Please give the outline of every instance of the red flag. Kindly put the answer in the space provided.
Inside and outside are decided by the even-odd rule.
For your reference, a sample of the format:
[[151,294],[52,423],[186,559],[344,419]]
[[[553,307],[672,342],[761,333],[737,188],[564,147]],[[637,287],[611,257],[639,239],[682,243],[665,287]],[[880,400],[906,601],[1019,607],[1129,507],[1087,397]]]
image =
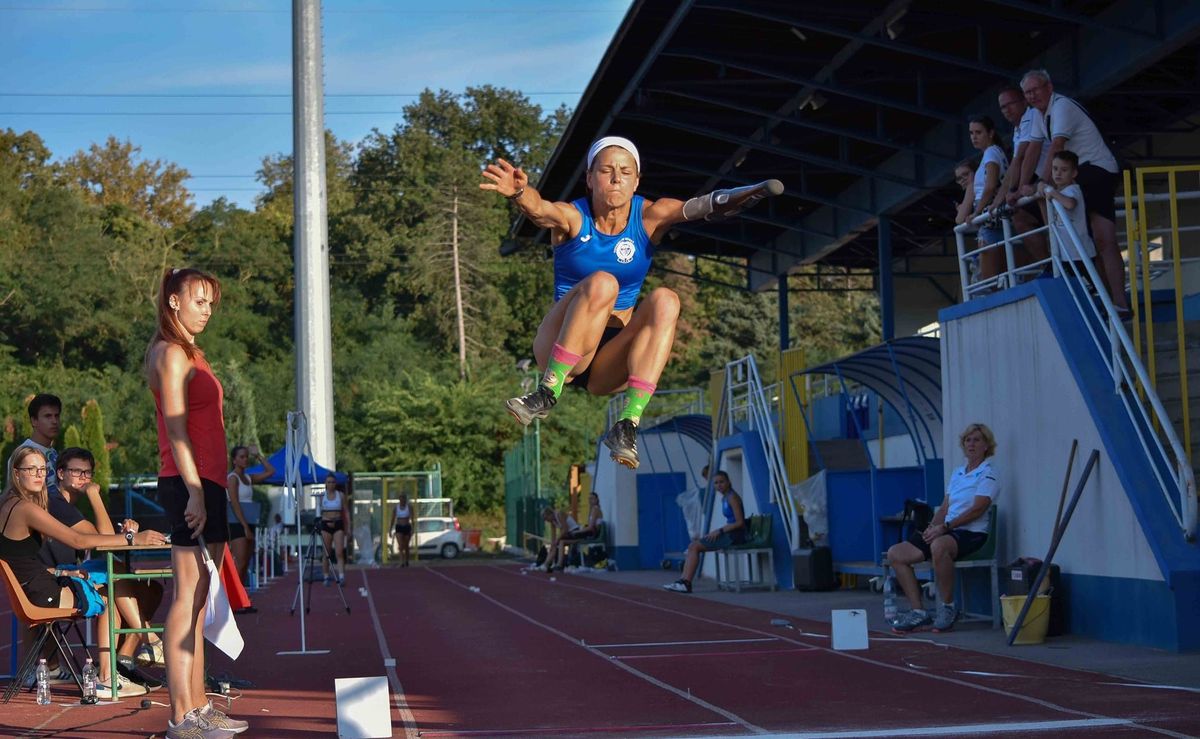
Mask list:
[[221,582],[228,596],[231,608],[235,611],[251,606],[250,597],[241,582],[228,545],[226,545],[220,568]]

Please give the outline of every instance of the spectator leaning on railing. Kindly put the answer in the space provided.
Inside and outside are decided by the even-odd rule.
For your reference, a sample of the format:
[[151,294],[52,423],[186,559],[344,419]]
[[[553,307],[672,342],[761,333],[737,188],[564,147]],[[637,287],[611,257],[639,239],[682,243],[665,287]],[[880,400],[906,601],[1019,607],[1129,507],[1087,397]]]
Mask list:
[[[1005,205],[1013,207],[1012,224],[1015,233],[1024,234],[1043,225],[1044,219],[1039,203],[1029,203],[1018,208],[1016,204],[1021,195],[1019,191],[1024,183],[1031,185],[1037,178],[1032,164],[1027,168],[1025,164],[1029,149],[1029,138],[1033,116],[1037,112],[1028,106],[1019,87],[1009,85],[1002,89],[998,96],[998,103],[1001,113],[1013,127],[1013,156],[1009,167],[990,205],[993,210]],[[1045,237],[1039,233],[1022,236],[1023,245],[1017,262],[1021,265],[1045,259],[1048,255]]]
[[[1049,147],[1049,159],[1058,151],[1067,150],[1076,154],[1079,161],[1077,181],[1081,189],[1087,210],[1089,229],[1094,240],[1101,266],[1100,274],[1115,306],[1124,313],[1129,310],[1125,292],[1125,269],[1117,244],[1114,200],[1116,193],[1119,169],[1115,158],[1088,112],[1074,99],[1055,93],[1049,73],[1044,70],[1032,70],[1022,78],[1021,87],[1029,103],[1042,114],[1034,117],[1031,138]],[[1047,161],[1039,172],[1042,182],[1052,182],[1051,161]]]
[[[980,115],[970,119],[968,130],[972,145],[983,154],[973,181],[973,206],[970,219],[981,215],[992,202],[996,193],[1000,191],[1000,184],[1005,175],[1009,165],[1002,140],[990,116]],[[986,279],[999,273],[1004,263],[1004,250],[997,248],[981,254],[981,278]],[[997,243],[1005,237],[997,221],[989,220],[980,226],[977,238],[980,246]]]

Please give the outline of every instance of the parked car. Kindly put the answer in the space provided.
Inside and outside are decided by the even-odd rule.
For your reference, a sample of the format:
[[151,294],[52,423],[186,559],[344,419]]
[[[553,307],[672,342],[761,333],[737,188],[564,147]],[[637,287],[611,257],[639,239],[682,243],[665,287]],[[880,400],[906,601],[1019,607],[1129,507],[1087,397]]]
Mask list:
[[449,559],[456,558],[464,550],[465,539],[458,519],[450,517],[429,517],[417,519],[415,536],[418,552],[432,551],[438,553],[442,558]]

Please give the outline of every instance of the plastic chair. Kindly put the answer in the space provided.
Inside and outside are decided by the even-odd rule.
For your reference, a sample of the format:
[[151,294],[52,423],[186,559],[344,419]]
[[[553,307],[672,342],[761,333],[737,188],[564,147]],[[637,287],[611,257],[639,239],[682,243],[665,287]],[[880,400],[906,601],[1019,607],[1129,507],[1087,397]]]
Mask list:
[[31,603],[7,562],[0,560],[0,572],[15,616],[23,623],[38,632],[34,642],[5,691],[2,702],[6,704],[14,697],[30,674],[35,670],[44,645],[48,638],[53,639],[60,655],[62,664],[66,666],[82,693],[82,683],[74,662],[70,646],[61,629],[64,625],[69,626],[82,617],[74,608],[51,608],[35,606]]

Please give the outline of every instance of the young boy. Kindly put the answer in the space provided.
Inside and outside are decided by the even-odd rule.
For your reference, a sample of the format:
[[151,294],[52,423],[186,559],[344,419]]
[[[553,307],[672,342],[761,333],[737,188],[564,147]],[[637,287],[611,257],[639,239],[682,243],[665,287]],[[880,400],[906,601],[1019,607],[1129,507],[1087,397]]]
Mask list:
[[1067,275],[1073,274],[1067,262],[1075,262],[1075,268],[1082,277],[1088,275],[1082,262],[1080,253],[1053,203],[1059,203],[1069,216],[1070,223],[1078,238],[1084,257],[1094,261],[1096,254],[1094,243],[1088,232],[1086,209],[1082,191],[1075,181],[1078,171],[1078,157],[1074,152],[1064,150],[1054,153],[1051,172],[1054,186],[1041,181],[1038,186],[1038,194],[1048,199],[1047,206],[1053,237],[1052,244],[1054,252],[1063,263],[1063,268]]

